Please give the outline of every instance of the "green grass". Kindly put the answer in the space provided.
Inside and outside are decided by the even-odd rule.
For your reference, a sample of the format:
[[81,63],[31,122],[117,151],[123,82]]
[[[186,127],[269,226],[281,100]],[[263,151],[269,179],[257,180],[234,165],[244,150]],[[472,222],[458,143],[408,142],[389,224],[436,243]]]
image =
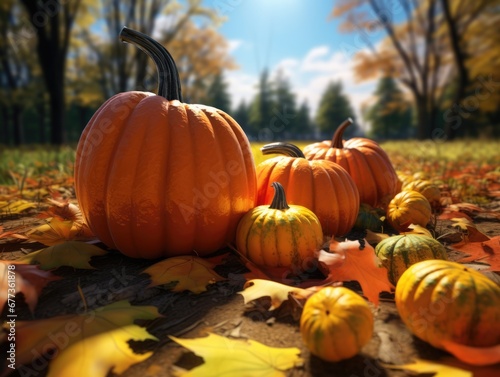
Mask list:
[[[395,168],[399,172],[409,174],[419,173],[423,176],[449,188],[464,200],[479,203],[483,201],[484,192],[488,184],[495,180],[499,183],[500,177],[500,140],[465,140],[442,143],[409,140],[384,142],[380,145],[388,154]],[[72,177],[75,157],[75,148],[68,146],[62,147],[26,146],[19,148],[1,148],[0,153],[0,185],[16,186],[21,190],[26,182],[49,180],[53,181],[62,180],[69,182],[68,177]],[[277,155],[263,155],[260,148],[267,143],[253,142],[251,146],[256,164]],[[290,141],[302,149],[312,142],[296,141]]]
[[75,149],[69,146],[58,147],[36,146],[26,146],[18,148],[2,148],[0,151],[0,185],[13,185],[21,186],[26,179],[38,179],[43,176],[54,178],[56,179],[73,175],[73,168],[75,157]]

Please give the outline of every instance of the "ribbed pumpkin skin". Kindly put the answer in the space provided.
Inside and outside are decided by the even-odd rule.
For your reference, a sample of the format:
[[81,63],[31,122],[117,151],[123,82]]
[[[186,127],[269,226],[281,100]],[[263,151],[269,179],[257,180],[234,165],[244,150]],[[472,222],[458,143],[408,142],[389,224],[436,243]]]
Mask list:
[[408,234],[389,237],[379,242],[375,248],[375,252],[382,264],[388,271],[388,277],[390,282],[395,285],[403,273],[412,265],[423,260],[436,259],[447,260],[447,255],[445,247],[439,242],[433,238],[423,235],[418,235]]
[[257,265],[269,267],[292,267],[296,270],[304,270],[311,266],[311,262],[315,257],[315,252],[321,248],[323,241],[323,235],[321,225],[315,214],[307,208],[291,204],[287,210],[272,209],[267,205],[262,205],[251,210],[240,220],[237,230],[236,245],[239,252]]
[[200,105],[188,105],[175,100],[169,101],[152,93],[134,91],[114,95],[99,108],[85,128],[78,145],[75,166],[75,188],[80,207],[90,228],[103,243],[131,257],[146,258],[167,257],[192,253],[193,249],[200,255],[211,253],[234,240],[237,223],[247,211],[255,206],[256,194],[255,167],[248,140],[238,124],[228,115],[217,109]]
[[403,191],[397,194],[390,202],[387,211],[387,218],[390,224],[398,231],[403,231],[407,229],[410,224],[419,225],[425,227],[430,220],[432,212],[430,204],[426,198],[421,194],[412,190],[410,191]]
[[320,221],[325,235],[343,235],[350,231],[356,220],[359,208],[359,193],[352,179],[346,171],[338,165],[328,161],[309,161],[304,158],[281,156],[262,161],[257,167],[257,205],[270,204],[274,193],[269,183],[276,181],[282,184],[286,192],[287,199],[290,204],[300,205],[308,208],[316,214]]
[[443,339],[474,347],[486,347],[499,345],[500,339],[500,287],[479,272],[470,269],[458,263],[438,260],[427,260],[413,265],[402,275],[396,287],[395,300],[398,311],[403,321],[414,335],[440,349]]
[[317,143],[310,144],[303,149],[304,154],[308,160],[328,160],[338,164],[348,171],[355,183],[359,191],[360,199],[360,203],[366,203],[374,207],[386,205],[398,191],[398,177],[386,153],[375,141],[364,138],[353,138],[343,142],[343,148],[337,148],[331,147],[332,142],[328,140]]
[[367,342],[372,338],[374,321],[372,313],[366,301],[359,295],[345,287],[325,287],[309,297],[304,306],[300,321],[300,329],[303,341],[311,353],[326,361],[334,362],[354,357]]
[[406,191],[413,190],[419,192],[428,200],[431,205],[431,207],[435,207],[439,206],[440,202],[441,193],[439,187],[430,181],[426,180],[422,180],[418,179],[420,180],[415,180],[403,185],[401,189]]

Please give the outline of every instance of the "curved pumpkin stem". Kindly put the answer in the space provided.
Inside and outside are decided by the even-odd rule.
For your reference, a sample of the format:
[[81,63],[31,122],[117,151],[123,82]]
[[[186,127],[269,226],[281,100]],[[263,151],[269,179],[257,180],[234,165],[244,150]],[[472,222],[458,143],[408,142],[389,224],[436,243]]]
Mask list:
[[155,63],[158,75],[158,89],[157,94],[169,100],[178,100],[182,102],[181,86],[179,74],[174,60],[168,51],[158,42],[147,35],[126,27],[123,27],[119,35],[120,40],[135,45],[148,55]]
[[343,147],[343,141],[342,139],[344,130],[353,123],[353,122],[352,118],[348,118],[339,126],[334,134],[330,148],[337,148],[342,149]]
[[278,182],[274,182],[270,185],[273,187],[275,191],[272,202],[269,207],[271,209],[285,210],[290,208],[287,203],[286,198],[285,192],[283,186]]
[[280,154],[285,155],[291,157],[302,158],[306,158],[300,148],[290,143],[280,142],[276,142],[265,145],[260,149],[264,155],[271,154]]

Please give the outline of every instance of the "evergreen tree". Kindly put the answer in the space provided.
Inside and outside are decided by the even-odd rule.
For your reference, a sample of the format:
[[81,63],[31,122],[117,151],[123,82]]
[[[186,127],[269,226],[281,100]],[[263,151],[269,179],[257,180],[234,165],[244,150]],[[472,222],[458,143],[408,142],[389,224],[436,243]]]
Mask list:
[[238,106],[233,113],[234,114],[231,114],[238,124],[240,125],[247,135],[249,135],[250,131],[249,124],[249,107],[243,99]]
[[273,100],[274,105],[272,110],[273,116],[271,123],[269,126],[272,132],[276,134],[281,134],[282,137],[288,137],[292,134],[297,132],[298,127],[297,120],[296,100],[295,95],[291,90],[291,86],[289,80],[284,76],[282,71],[280,69],[274,81]]
[[296,127],[295,132],[301,134],[309,134],[315,131],[311,119],[310,113],[310,109],[306,100],[300,106],[297,111],[297,115],[295,125],[296,123]]
[[272,108],[273,110],[272,86],[269,80],[269,74],[267,69],[264,69],[260,77],[258,88],[258,92],[251,104],[249,114],[249,132],[257,136],[261,133],[266,133],[269,135],[273,132],[270,130],[271,122],[273,117]]
[[387,76],[380,79],[375,92],[378,101],[369,109],[366,117],[371,123],[371,130],[370,135],[375,138],[394,139],[401,139],[409,136],[409,131],[411,128],[411,111],[410,106],[404,98],[402,92],[397,85],[396,81],[391,76]]
[[[349,117],[354,119],[354,112],[347,97],[343,92],[342,84],[339,80],[338,82],[330,82],[327,87],[321,98],[316,116],[316,122],[319,128],[320,132],[333,135],[338,126]],[[352,125],[344,131],[344,138],[349,138],[357,133],[357,128]]]
[[203,102],[206,105],[215,107],[228,113],[231,111],[231,101],[228,92],[227,88],[227,84],[224,80],[222,73],[218,73],[220,74],[215,75],[209,86],[207,90],[207,95]]

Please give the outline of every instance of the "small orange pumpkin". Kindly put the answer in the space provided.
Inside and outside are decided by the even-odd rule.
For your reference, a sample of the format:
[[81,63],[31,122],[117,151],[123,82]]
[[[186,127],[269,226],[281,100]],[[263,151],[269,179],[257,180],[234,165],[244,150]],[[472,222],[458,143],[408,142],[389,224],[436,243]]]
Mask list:
[[399,192],[390,202],[387,211],[387,218],[392,227],[398,231],[403,231],[407,230],[409,225],[413,224],[425,227],[431,218],[432,212],[430,204],[424,196],[418,192],[413,190]]
[[83,214],[90,228],[108,247],[117,249],[129,257],[158,258],[192,253],[194,249],[198,255],[207,255],[234,241],[238,221],[247,211],[255,206],[256,194],[255,165],[248,140],[241,128],[227,113],[212,107],[182,103],[179,76],[174,62],[167,50],[157,42],[143,34],[124,27],[120,35],[122,40],[135,44],[150,56],[157,65],[159,81],[158,95],[148,92],[133,91],[117,94],[105,102],[95,113],[82,133],[77,149],[75,165],[75,191]]
[[360,198],[360,202],[368,204],[374,207],[385,207],[398,191],[398,177],[385,151],[374,141],[366,138],[352,138],[346,141],[342,140],[343,132],[348,126],[352,124],[352,120],[349,118],[338,127],[331,141],[328,140],[308,145],[304,149],[304,154],[307,159],[312,160],[324,159],[337,163],[347,170],[352,177],[359,191]]
[[272,143],[260,148],[264,154],[276,153],[286,155],[269,159],[262,162],[257,166],[257,182],[258,190],[257,205],[269,204],[274,196],[269,184],[274,181],[281,183],[286,190],[288,203],[304,206],[308,208],[316,214],[320,221],[325,235],[343,235],[350,231],[356,220],[359,208],[359,195],[356,186],[346,170],[339,165],[329,161],[322,160],[308,161],[297,146],[289,143]]
[[300,331],[304,342],[311,353],[326,361],[334,362],[350,358],[356,355],[367,342],[372,338],[374,322],[373,315],[366,301],[359,295],[345,287],[325,287],[309,297],[304,306],[300,321]]

